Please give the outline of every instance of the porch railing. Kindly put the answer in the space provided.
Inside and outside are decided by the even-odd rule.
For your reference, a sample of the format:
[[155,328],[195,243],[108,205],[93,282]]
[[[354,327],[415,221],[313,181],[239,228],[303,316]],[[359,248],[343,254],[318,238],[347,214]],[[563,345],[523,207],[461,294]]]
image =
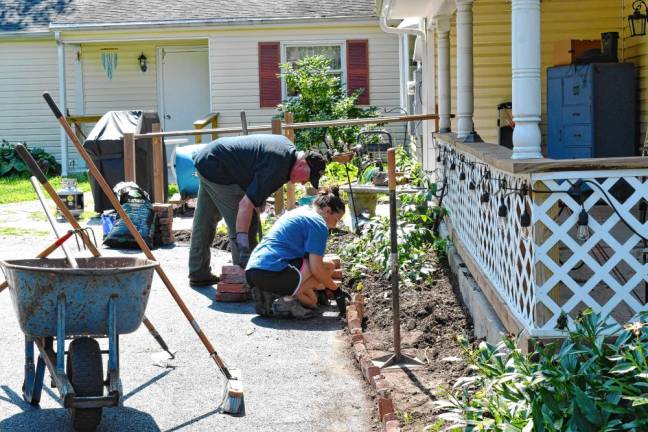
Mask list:
[[611,323],[624,324],[638,312],[648,310],[648,254],[646,212],[648,201],[648,158],[626,158],[561,161],[544,160],[515,162],[510,160],[510,151],[490,144],[459,144],[449,135],[438,135],[436,139],[441,178],[446,188],[443,204],[448,210],[448,221],[453,241],[508,330],[515,333],[526,330],[531,337],[554,337],[563,334],[562,328],[587,307],[608,316]]

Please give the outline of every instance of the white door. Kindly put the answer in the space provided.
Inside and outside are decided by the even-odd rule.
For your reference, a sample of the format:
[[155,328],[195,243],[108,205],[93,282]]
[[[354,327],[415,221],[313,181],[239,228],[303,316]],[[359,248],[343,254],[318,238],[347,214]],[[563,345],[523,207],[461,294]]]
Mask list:
[[165,131],[184,130],[193,129],[193,122],[205,117],[210,111],[209,68],[207,47],[167,47],[159,49],[160,72],[159,81],[160,103],[160,113]]

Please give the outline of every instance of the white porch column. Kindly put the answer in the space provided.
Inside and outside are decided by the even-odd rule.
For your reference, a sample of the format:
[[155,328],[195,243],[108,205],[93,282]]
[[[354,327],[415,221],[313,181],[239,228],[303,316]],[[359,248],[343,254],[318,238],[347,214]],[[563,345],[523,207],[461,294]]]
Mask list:
[[512,159],[541,158],[541,135],[539,124],[541,117],[541,58],[540,49],[541,39],[540,28],[541,24],[540,7],[540,0],[512,0],[512,90],[513,118],[515,125],[513,136],[513,150]]
[[[435,54],[436,48],[434,39],[435,31],[435,27],[434,22],[430,19],[426,19],[423,25],[426,35],[424,48],[422,78],[423,102],[422,112],[427,113],[436,113],[436,87]],[[433,121],[422,121],[423,131],[424,169],[429,170],[434,170],[436,161],[433,147],[432,134],[435,130]]]
[[437,85],[439,125],[440,132],[450,132],[451,128],[451,92],[450,57],[450,16],[445,15],[443,16],[435,16],[434,19],[436,25],[437,45]]
[[474,131],[473,117],[474,107],[473,80],[473,14],[472,9],[474,0],[456,0],[457,10],[456,22],[457,36],[457,137],[465,142],[472,142],[481,141],[481,139]]
[[[67,115],[66,85],[65,72],[65,47],[60,38],[60,32],[55,32],[55,38],[57,45],[58,67],[59,104],[62,114]],[[60,130],[61,173],[65,177],[68,173],[68,154],[67,135],[63,128],[59,128]]]

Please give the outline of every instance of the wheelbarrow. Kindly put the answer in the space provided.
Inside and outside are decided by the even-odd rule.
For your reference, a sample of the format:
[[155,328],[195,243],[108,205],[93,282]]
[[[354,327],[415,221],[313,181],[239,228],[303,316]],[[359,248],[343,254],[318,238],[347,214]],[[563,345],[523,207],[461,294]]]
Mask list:
[[[70,268],[66,259],[23,259],[0,261],[0,265],[8,282],[11,299],[21,329],[25,335],[25,359],[23,391],[24,400],[33,405],[39,405],[46,365],[52,378],[52,386],[58,389],[64,407],[70,411],[75,429],[79,431],[94,431],[101,421],[103,407],[118,406],[123,395],[119,372],[119,335],[134,332],[142,322],[151,288],[153,272],[158,263],[148,259],[132,257],[93,257],[77,259],[78,268]],[[108,338],[108,351],[101,350],[97,338]],[[107,373],[104,380],[102,354],[107,354]],[[34,343],[41,354],[34,366]],[[67,353],[65,349],[65,339],[71,339]]]

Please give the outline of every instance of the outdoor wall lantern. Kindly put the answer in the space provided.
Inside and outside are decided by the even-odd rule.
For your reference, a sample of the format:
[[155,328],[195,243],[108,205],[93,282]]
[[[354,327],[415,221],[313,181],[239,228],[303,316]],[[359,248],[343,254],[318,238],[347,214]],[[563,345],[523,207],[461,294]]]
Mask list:
[[[646,33],[646,22],[648,19],[648,7],[644,1],[645,0],[635,0],[632,6],[634,10],[632,14],[628,16],[629,28],[631,37],[636,36],[644,36]],[[643,14],[642,11],[642,5],[643,7]]]
[[148,68],[147,63],[147,58],[142,52],[141,55],[138,57],[139,65],[141,72],[146,72]]

